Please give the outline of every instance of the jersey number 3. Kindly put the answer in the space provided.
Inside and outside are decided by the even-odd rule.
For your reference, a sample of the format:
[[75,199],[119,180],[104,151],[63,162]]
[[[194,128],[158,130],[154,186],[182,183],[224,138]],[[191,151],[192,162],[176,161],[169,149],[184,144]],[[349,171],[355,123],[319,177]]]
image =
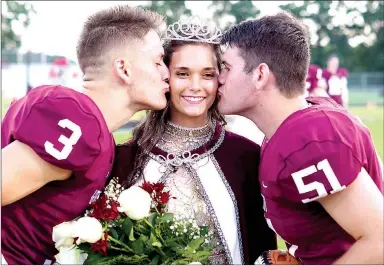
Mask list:
[[44,144],[46,152],[51,155],[58,160],[62,160],[67,158],[71,152],[73,148],[73,146],[77,143],[80,138],[82,134],[81,128],[79,126],[68,119],[63,119],[58,122],[58,125],[63,128],[67,128],[73,132],[69,138],[61,134],[58,140],[58,141],[64,145],[63,149],[61,151],[57,150],[51,142],[47,141]]
[[297,187],[300,194],[306,193],[311,191],[316,190],[319,195],[313,198],[302,199],[302,203],[307,203],[318,199],[324,197],[328,194],[325,187],[322,183],[316,181],[306,184],[303,183],[303,178],[311,175],[319,171],[323,171],[326,177],[332,188],[331,194],[335,193],[342,190],[346,188],[346,186],[341,186],[336,176],[327,159],[326,159],[319,162],[316,166],[312,165],[306,168],[292,174],[293,179]]

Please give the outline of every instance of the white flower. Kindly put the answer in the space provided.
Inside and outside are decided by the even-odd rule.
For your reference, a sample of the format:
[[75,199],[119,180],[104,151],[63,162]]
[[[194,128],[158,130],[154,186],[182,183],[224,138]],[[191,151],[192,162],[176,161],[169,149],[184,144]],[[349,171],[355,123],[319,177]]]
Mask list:
[[101,238],[103,234],[103,229],[101,224],[96,218],[92,217],[83,217],[76,221],[75,226],[74,236],[79,237],[79,241],[77,242],[78,244],[82,242],[94,243],[101,239]]
[[201,265],[201,263],[199,262],[192,262],[188,265],[194,264]]
[[74,231],[76,221],[71,221],[73,222],[64,222],[60,224],[53,227],[52,239],[55,243],[55,246],[59,251],[60,247],[69,247],[73,245],[74,241]]
[[59,252],[56,256],[55,254],[56,261],[57,263],[62,264],[83,264],[86,259],[88,255],[89,254],[83,253],[73,245],[74,246],[68,247],[60,247]]
[[123,212],[130,218],[134,220],[139,220],[143,218],[148,216],[150,211],[152,200],[150,196],[146,191],[141,188],[136,186],[133,186],[128,189],[123,191],[118,198],[118,202],[120,203],[120,207],[118,208],[119,212]]

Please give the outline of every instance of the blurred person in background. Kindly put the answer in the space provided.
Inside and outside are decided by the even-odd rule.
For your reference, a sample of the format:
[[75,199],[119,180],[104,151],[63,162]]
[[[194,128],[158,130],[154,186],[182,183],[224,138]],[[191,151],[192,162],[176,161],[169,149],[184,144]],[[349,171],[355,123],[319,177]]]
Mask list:
[[83,89],[79,91],[58,85],[45,85],[34,88],[26,96],[12,104],[2,122],[2,177],[1,242],[2,264],[51,264],[57,251],[52,240],[52,228],[65,221],[70,221],[83,214],[89,205],[90,200],[96,198],[104,187],[112,167],[115,151],[115,145],[112,132],[127,123],[133,114],[141,110],[154,109],[163,109],[166,105],[165,93],[169,91],[168,79],[169,72],[163,61],[164,52],[160,38],[157,32],[163,21],[163,16],[148,10],[126,6],[119,6],[100,11],[87,18],[77,44],[77,57],[83,74]]
[[348,107],[349,92],[348,91],[348,80],[347,82],[348,73],[347,69],[339,67],[339,57],[335,54],[331,54],[328,58],[327,63],[327,67],[323,71],[322,76],[324,81],[326,85],[326,90],[329,96],[335,101],[342,106],[346,108]]
[[322,77],[322,71],[321,67],[313,64],[309,65],[308,74],[306,81],[306,87],[305,96],[308,97],[329,97],[329,96],[326,91],[326,84]]

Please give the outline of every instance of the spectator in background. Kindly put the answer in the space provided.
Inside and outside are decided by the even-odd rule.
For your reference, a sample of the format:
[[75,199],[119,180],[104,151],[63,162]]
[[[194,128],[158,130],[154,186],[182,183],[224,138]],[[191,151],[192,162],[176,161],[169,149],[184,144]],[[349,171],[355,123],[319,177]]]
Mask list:
[[326,90],[329,96],[339,104],[344,107],[348,107],[348,90],[347,83],[348,71],[344,68],[339,68],[339,59],[337,55],[331,54],[328,58],[327,63],[327,67],[323,71],[322,76],[325,82],[326,86]]
[[306,80],[306,88],[305,95],[306,97],[310,96],[315,97],[329,97],[325,89],[326,89],[326,85],[325,81],[322,77],[322,72],[323,72],[320,66],[313,64],[309,66],[307,79]]

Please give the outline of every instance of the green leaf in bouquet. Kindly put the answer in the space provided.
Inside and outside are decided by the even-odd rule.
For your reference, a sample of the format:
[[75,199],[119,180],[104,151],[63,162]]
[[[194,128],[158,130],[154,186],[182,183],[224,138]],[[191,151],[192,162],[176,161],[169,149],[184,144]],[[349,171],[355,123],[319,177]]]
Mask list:
[[124,241],[126,237],[126,235],[125,234],[121,234],[118,240],[121,242],[125,242]]
[[150,243],[151,244],[158,241],[155,235],[151,232],[149,241]]
[[119,236],[115,228],[111,227],[113,228],[109,228],[108,230],[109,234],[110,235],[114,238],[117,239],[119,238]]
[[160,256],[158,255],[157,255],[151,260],[150,264],[153,265],[157,265],[159,261]]
[[158,218],[158,214],[156,213],[154,213],[150,215],[147,219],[149,223],[153,226],[155,226],[157,218]]
[[88,243],[82,243],[76,246],[82,251],[86,253],[92,253],[92,248],[90,244]]
[[141,234],[139,238],[139,240],[143,242],[144,243],[148,241],[148,236]]
[[163,221],[172,221],[174,216],[172,213],[167,213],[165,214],[161,217],[162,222]]
[[124,232],[127,236],[130,236],[131,233],[133,228],[133,223],[131,219],[127,217],[123,222],[122,224],[122,228]]
[[134,232],[134,228],[132,227],[129,237],[130,242],[131,241],[135,241]]
[[152,243],[152,247],[153,246],[161,248],[162,246],[162,244],[158,241],[156,241]]
[[181,238],[182,237],[176,237],[174,238],[169,238],[165,239],[164,244],[164,246],[168,247],[169,249],[174,251],[175,252],[179,251],[179,250],[184,248],[184,246],[179,243],[178,243]]
[[88,254],[87,258],[84,262],[84,265],[93,265],[104,264],[103,256],[99,253],[91,253],[89,254]]
[[132,244],[132,248],[136,255],[137,254],[142,254],[144,251],[144,247],[143,242],[139,239],[135,240]]
[[179,259],[172,262],[171,265],[186,265],[190,263],[191,262],[193,262],[189,260],[191,259],[181,258],[183,259]]
[[204,236],[208,235],[209,231],[209,227],[207,226],[201,226],[200,229],[200,234]]
[[204,243],[205,239],[206,238],[201,237],[193,240],[188,244],[186,248],[180,251],[184,256],[191,254],[193,254],[194,250],[196,252],[199,247]]
[[88,265],[92,265],[90,264],[97,265],[119,265],[124,264],[131,265],[148,264],[150,261],[147,255],[140,255],[134,254],[136,255],[122,255],[106,257],[100,257],[91,261],[93,263],[89,263],[88,259],[84,262]]
[[189,259],[191,261],[197,261],[201,262],[206,261],[210,258],[209,257],[212,253],[213,252],[206,250],[202,250],[204,251],[198,251],[198,252],[186,255],[185,254],[185,258]]

